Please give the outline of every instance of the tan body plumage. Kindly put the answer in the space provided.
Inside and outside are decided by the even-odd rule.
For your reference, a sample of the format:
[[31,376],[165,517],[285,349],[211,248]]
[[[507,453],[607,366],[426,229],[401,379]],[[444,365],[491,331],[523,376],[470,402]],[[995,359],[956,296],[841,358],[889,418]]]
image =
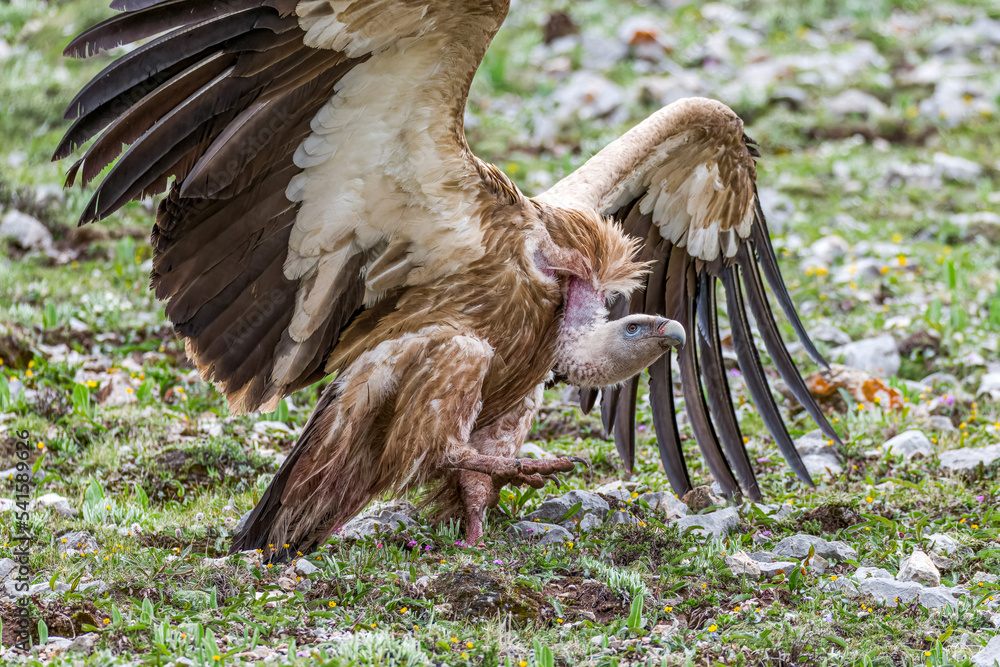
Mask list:
[[[802,336],[775,263],[755,191],[754,147],[731,109],[707,99],[682,100],[656,113],[539,198],[526,199],[503,173],[473,156],[463,134],[464,107],[472,77],[509,7],[505,0],[116,0],[112,6],[125,11],[73,40],[66,52],[79,57],[159,34],[110,66],[75,98],[66,117],[77,119],[55,154],[62,158],[103,130],[68,176],[90,181],[130,142],[131,146],[101,182],[80,222],[101,219],[131,199],[168,190],[155,219],[152,284],[201,374],[227,396],[232,412],[273,409],[282,397],[335,373],[299,440],[232,548],[273,548],[276,558],[313,547],[382,491],[436,482],[441,505],[464,507],[468,539],[480,538],[482,514],[504,482],[541,485],[545,474],[569,470],[571,461],[518,462],[513,459],[538,409],[540,386],[552,372],[583,387],[604,387],[602,413],[629,469],[633,460],[636,377],[649,364],[662,460],[678,493],[689,487],[674,420],[668,349],[692,338],[678,358],[690,415],[699,443],[727,494],[740,490],[730,464],[749,496],[760,496],[736,426],[721,362],[715,311],[716,280],[723,282],[741,363],[765,420],[799,475],[808,480],[768,391],[749,331],[739,281],[780,373],[814,416],[819,415],[774,328],[755,258]],[[703,404],[703,380],[713,412]]]

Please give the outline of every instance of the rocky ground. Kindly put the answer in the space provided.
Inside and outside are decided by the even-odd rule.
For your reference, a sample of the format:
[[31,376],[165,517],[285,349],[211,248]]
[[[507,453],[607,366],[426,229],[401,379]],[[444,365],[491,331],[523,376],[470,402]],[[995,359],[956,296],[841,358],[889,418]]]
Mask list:
[[[673,496],[659,463],[645,389],[640,395],[636,472],[626,480],[597,417],[581,415],[565,387],[551,389],[524,456],[585,455],[593,464],[538,492],[511,489],[488,519],[486,549],[464,549],[455,525],[431,525],[407,499],[385,499],[343,528],[323,549],[286,566],[262,566],[257,554],[224,556],[239,518],[255,503],[304,424],[318,389],[299,392],[271,414],[229,418],[223,400],[194,373],[147,288],[152,201],[135,204],[99,226],[73,226],[90,193],[59,188],[65,166],[48,162],[63,130],[62,110],[81,85],[109,61],[67,61],[58,53],[71,35],[111,13],[95,0],[16,0],[0,5],[0,299],[0,476],[12,483],[0,488],[0,652],[6,664],[77,665],[271,663],[275,664],[696,665],[992,665],[1000,656],[998,465],[1000,454],[1000,10],[992,3],[870,0],[862,3],[687,2],[520,1],[488,54],[470,96],[467,131],[476,154],[499,165],[529,194],[540,192],[654,109],[688,94],[717,97],[738,111],[763,150],[758,183],[787,281],[811,334],[834,365],[819,370],[791,343],[812,390],[844,438],[843,449],[822,437],[774,375],[773,385],[817,488],[799,484],[778,454],[725,347],[742,425],[768,505],[719,498],[678,405],[695,491],[681,499]],[[31,653],[13,650],[19,600],[14,536],[27,528],[32,536],[28,569]],[[30,524],[15,523],[17,432],[31,434]]]

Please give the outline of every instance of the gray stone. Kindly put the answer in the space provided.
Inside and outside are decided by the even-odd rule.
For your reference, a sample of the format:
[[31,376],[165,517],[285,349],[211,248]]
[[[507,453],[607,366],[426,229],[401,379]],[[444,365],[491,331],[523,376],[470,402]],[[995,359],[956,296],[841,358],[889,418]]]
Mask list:
[[972,656],[972,662],[977,667],[996,667],[1000,662],[1000,635],[995,635],[990,640],[979,652]]
[[1000,579],[998,575],[981,571],[975,573],[971,581],[972,584],[987,583],[992,584],[996,584]]
[[940,572],[926,552],[917,549],[908,557],[901,560],[900,569],[896,576],[897,581],[911,581],[931,586],[940,586]]
[[70,550],[74,550],[80,552],[92,552],[98,548],[98,544],[95,538],[87,531],[73,531],[58,537],[56,542],[57,550],[60,554]]
[[884,443],[882,447],[883,451],[893,456],[897,456],[901,455],[907,460],[917,457],[928,457],[932,455],[933,449],[930,441],[920,430],[908,430],[890,439]]
[[866,567],[858,567],[855,572],[850,576],[857,580],[863,580],[871,578],[892,579],[896,579],[889,571],[882,568],[874,567]]
[[967,590],[961,587],[954,587],[939,586],[935,587],[926,587],[921,589],[918,594],[919,602],[923,607],[930,609],[948,607],[955,609],[959,607],[959,602],[958,598],[968,594]]
[[52,236],[43,223],[31,216],[16,210],[11,210],[5,214],[0,223],[0,236],[4,237],[23,250],[46,250],[52,246]]
[[918,597],[919,593],[925,588],[916,582],[902,582],[890,579],[874,577],[857,581],[857,592],[861,595],[870,595],[878,602],[894,607],[898,604],[907,604]]
[[553,524],[523,520],[512,525],[508,530],[508,535],[515,537],[520,537],[529,541],[538,540],[538,544],[543,545],[572,541],[572,534],[561,526]]
[[949,155],[944,153],[938,152],[933,157],[933,166],[936,174],[940,177],[944,179],[966,182],[974,181],[980,177],[983,170],[980,165],[963,157]]
[[538,509],[525,517],[529,521],[536,519],[543,521],[556,522],[561,521],[575,504],[580,503],[581,507],[572,518],[580,520],[588,513],[594,513],[603,521],[610,510],[608,503],[597,494],[586,491],[575,490],[567,493],[562,496],[543,502]]
[[966,472],[975,470],[980,465],[988,467],[1000,459],[1000,444],[977,448],[965,448],[943,452],[940,456],[941,467],[947,472]]
[[802,560],[808,556],[811,546],[815,554],[836,562],[857,559],[857,553],[851,546],[841,541],[828,541],[816,536],[800,534],[784,538],[774,547],[773,553],[780,556],[786,556]]
[[893,376],[898,373],[901,363],[901,359],[896,341],[891,335],[883,335],[874,338],[862,340],[837,347],[830,351],[830,356],[834,359],[840,359],[844,365],[865,371],[874,375],[885,377]]
[[69,649],[74,641],[65,637],[55,636],[50,636],[45,646],[45,650],[62,651]]
[[640,495],[636,502],[644,502],[653,510],[663,514],[668,521],[672,521],[687,515],[690,509],[672,493],[662,491],[660,492],[653,492]]
[[301,558],[296,561],[295,568],[296,572],[303,576],[308,576],[319,571],[319,568],[306,559]]
[[0,561],[0,581],[5,580],[17,567],[17,563],[13,560],[9,558],[2,558]]
[[746,552],[741,550],[734,554],[725,557],[726,566],[730,569],[734,576],[741,577],[747,577],[757,581],[761,575],[761,568],[759,563],[748,555]]
[[75,638],[69,647],[69,650],[86,653],[88,654],[93,652],[98,636],[96,633],[86,633]]
[[736,508],[729,507],[704,514],[684,516],[675,523],[682,532],[690,528],[698,535],[720,537],[729,533],[736,529],[740,523]]

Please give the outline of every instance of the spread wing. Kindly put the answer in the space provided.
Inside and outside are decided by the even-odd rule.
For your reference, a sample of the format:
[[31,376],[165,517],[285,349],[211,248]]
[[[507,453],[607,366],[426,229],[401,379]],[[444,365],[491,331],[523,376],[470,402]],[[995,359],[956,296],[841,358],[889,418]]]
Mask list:
[[[688,332],[688,343],[677,355],[686,410],[700,448],[714,477],[730,496],[738,490],[737,478],[748,496],[759,500],[760,492],[741,434],[724,368],[717,312],[717,286],[720,282],[738,362],[755,405],[790,466],[803,482],[813,483],[794,446],[771,393],[750,328],[749,311],[779,374],[828,438],[840,440],[809,393],[780,336],[764,288],[765,278],[810,356],[819,364],[826,365],[806,334],[781,277],[755,186],[755,144],[744,135],[742,121],[727,107],[710,99],[690,98],[670,104],[598,153],[578,170],[538,198],[569,207],[589,207],[619,220],[626,232],[643,240],[642,260],[653,261],[644,292],[611,305],[612,317],[645,312],[679,320]],[[671,380],[671,355],[667,354],[649,369],[652,410],[661,460],[676,493],[682,494],[691,488],[680,445]],[[633,469],[637,376],[622,386],[601,391],[602,417],[628,470]],[[590,410],[596,399],[595,391],[582,391],[583,409]]]
[[327,375],[326,363],[342,331],[364,308],[390,308],[398,290],[443,276],[483,255],[479,215],[483,194],[483,165],[468,151],[462,127],[464,104],[474,72],[508,9],[506,0],[114,0],[118,14],[78,36],[66,49],[67,56],[88,57],[129,42],[142,44],[111,63],[75,97],[65,116],[74,121],[53,158],[65,158],[97,136],[69,171],[67,183],[92,181],[108,168],[80,219],[81,224],[105,218],[129,201],[165,191],[152,233],[154,253],[152,285],[204,378],[215,382],[236,412],[272,408],[280,398]]

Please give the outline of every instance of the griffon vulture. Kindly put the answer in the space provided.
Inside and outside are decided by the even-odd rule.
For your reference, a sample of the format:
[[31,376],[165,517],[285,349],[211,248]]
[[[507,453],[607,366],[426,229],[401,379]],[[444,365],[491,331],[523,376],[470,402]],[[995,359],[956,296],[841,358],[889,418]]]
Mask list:
[[282,397],[334,373],[296,445],[233,543],[232,550],[263,549],[276,559],[313,549],[378,494],[437,482],[439,502],[463,512],[468,542],[482,537],[481,517],[504,483],[543,485],[545,476],[572,469],[573,460],[516,460],[539,405],[542,385],[552,373],[583,388],[605,388],[602,409],[628,469],[633,462],[637,374],[648,365],[660,456],[676,493],[690,489],[674,413],[669,347],[677,347],[686,411],[712,473],[727,493],[761,497],[737,424],[722,361],[716,310],[716,282],[721,281],[739,364],[760,413],[794,471],[811,484],[772,398],[748,324],[747,305],[779,374],[831,439],[837,437],[813,402],[776,329],[760,270],[813,358],[823,363],[804,332],[781,279],[755,188],[757,149],[730,108],[708,99],[685,99],[661,109],[540,197],[527,199],[501,171],[470,153],[462,120],[470,83],[509,6],[509,0],[114,0],[118,14],[73,39],[65,54],[84,58],[127,43],[142,43],[106,67],[73,99],[66,116],[74,122],[54,155],[64,159],[98,134],[66,178],[89,183],[111,164],[79,222],[100,221],[129,201],[165,191],[152,232],[152,286],[201,375],[226,395],[232,413],[273,409]]

